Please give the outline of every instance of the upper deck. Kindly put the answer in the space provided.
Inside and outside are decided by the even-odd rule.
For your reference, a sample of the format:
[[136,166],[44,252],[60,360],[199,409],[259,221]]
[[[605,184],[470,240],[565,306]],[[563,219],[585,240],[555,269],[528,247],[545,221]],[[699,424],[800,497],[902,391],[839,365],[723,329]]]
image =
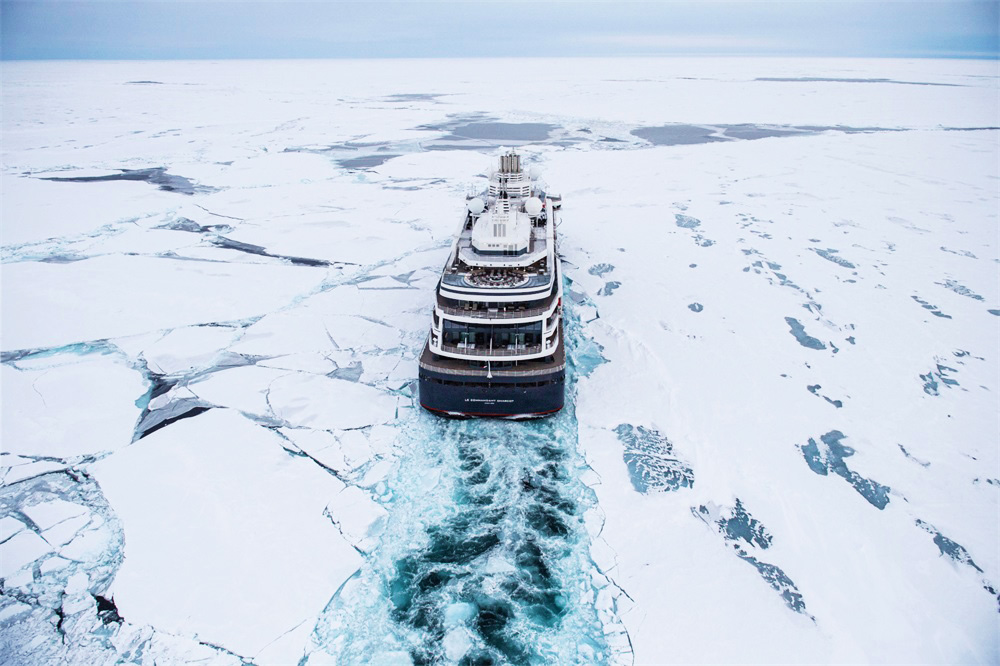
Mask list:
[[[470,197],[467,201],[467,210],[439,284],[439,296],[456,301],[502,303],[525,302],[544,300],[553,294],[557,267],[555,226],[559,198],[547,197],[538,182],[529,181],[523,172],[511,173],[502,171],[492,174],[489,189],[478,197]],[[519,161],[507,161],[517,155],[508,155],[501,159],[501,166],[520,169]]]
[[428,341],[428,352],[438,357],[484,362],[503,358],[519,362],[537,362],[556,353],[561,345],[561,284],[555,232],[559,199],[546,196],[534,174],[530,180],[521,169],[518,155],[510,153],[501,157],[501,170],[491,174],[491,186],[478,197],[468,196],[465,216],[438,286],[437,300]]

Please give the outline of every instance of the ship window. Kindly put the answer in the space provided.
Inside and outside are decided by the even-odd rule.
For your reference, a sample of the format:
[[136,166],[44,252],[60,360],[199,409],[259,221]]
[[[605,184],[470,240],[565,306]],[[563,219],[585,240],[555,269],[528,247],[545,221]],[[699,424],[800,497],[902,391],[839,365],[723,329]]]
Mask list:
[[457,322],[445,319],[442,323],[443,343],[451,346],[462,345],[475,345],[478,349],[492,347],[498,349],[539,345],[542,341],[542,322],[535,322],[523,324],[499,325],[495,326]]

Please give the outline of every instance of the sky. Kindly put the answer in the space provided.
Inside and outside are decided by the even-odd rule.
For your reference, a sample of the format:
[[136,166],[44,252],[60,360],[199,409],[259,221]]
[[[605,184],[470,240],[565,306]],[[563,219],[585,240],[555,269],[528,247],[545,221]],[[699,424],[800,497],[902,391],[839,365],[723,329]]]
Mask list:
[[999,58],[1000,49],[1000,2],[959,0],[789,0],[776,2],[704,0],[700,2],[511,1],[389,2],[199,0],[0,0],[0,56],[4,59],[153,59],[323,58],[695,55],[748,55]]

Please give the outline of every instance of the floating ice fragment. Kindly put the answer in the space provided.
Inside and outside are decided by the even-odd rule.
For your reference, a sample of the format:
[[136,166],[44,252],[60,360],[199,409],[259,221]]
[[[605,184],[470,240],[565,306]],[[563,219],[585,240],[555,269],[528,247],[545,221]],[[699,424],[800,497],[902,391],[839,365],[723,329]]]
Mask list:
[[442,642],[444,649],[446,658],[453,661],[457,661],[463,657],[472,646],[472,641],[468,631],[462,628],[455,628],[447,632]]
[[459,602],[450,605],[445,609],[444,618],[446,626],[452,626],[465,623],[472,619],[477,614],[477,608],[474,604],[466,602]]
[[77,504],[60,499],[53,499],[30,506],[22,507],[22,512],[26,515],[40,528],[44,530],[69,519],[87,513],[87,509]]
[[52,550],[48,543],[41,537],[32,531],[21,531],[0,544],[0,577],[7,578],[22,568],[38,559]]

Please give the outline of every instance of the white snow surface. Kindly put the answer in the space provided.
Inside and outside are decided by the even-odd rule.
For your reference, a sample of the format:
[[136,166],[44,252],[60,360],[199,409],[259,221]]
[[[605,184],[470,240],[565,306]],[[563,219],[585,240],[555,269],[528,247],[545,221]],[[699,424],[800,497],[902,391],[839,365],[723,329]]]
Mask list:
[[[196,635],[200,640],[223,646],[242,656],[255,657],[272,643],[318,614],[334,588],[357,568],[360,558],[323,514],[324,506],[343,490],[343,484],[305,458],[289,457],[275,441],[280,437],[229,410],[213,410],[151,434],[135,446],[93,465],[92,470],[123,523],[127,540],[126,557],[113,585],[120,614],[179,635]],[[270,663],[294,663],[303,655],[306,636],[301,641],[270,657]]]
[[[1,177],[2,450],[0,454],[0,661],[7,663],[299,663],[327,663],[352,628],[329,620],[363,569],[408,551],[382,534],[382,524],[409,515],[391,489],[400,470],[441,488],[455,473],[414,457],[413,433],[433,432],[415,399],[418,357],[427,333],[437,280],[469,193],[482,187],[498,146],[515,144],[564,200],[560,239],[576,377],[574,439],[588,466],[579,476],[595,497],[583,520],[593,566],[591,603],[609,636],[593,660],[617,663],[1000,663],[1000,114],[995,61],[668,58],[518,60],[520,95],[494,78],[510,61],[4,62]],[[446,622],[439,656],[455,661],[480,644],[469,628],[477,608],[463,602],[440,609]],[[381,615],[364,628],[376,654],[406,664],[405,640],[381,641],[390,603],[364,598]],[[548,127],[548,139],[518,138],[528,124]],[[494,557],[484,566],[492,576],[515,568]],[[113,599],[117,620],[100,602]]]

